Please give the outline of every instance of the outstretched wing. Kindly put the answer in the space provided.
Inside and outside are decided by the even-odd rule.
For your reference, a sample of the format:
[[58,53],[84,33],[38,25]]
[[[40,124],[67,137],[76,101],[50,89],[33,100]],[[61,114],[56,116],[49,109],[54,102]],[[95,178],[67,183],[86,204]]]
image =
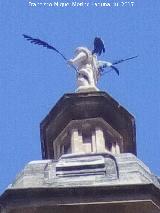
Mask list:
[[50,45],[46,42],[36,38],[33,38],[27,35],[23,34],[23,37],[32,43],[39,45],[40,45],[49,49],[51,49],[55,51],[59,54],[65,59],[63,60],[67,60],[67,58],[60,52],[54,47]]
[[92,54],[96,54],[100,56],[103,51],[104,54],[105,50],[104,43],[101,38],[97,37],[94,39],[94,51],[93,49]]
[[117,74],[118,76],[119,74],[119,70],[114,65],[127,61],[135,58],[139,56],[137,55],[138,56],[134,56],[129,58],[123,59],[113,62],[111,66],[108,66],[107,64],[108,62],[99,61],[102,62],[99,67],[98,69],[99,73],[100,77],[101,76],[109,72],[110,71],[112,70],[106,71],[105,72],[104,68],[111,67]]
[[118,75],[119,75],[119,71],[116,67],[112,65],[111,67],[117,74]]
[[106,73],[105,68],[108,68],[106,67],[111,68],[117,73],[118,76],[119,74],[119,69],[118,71],[117,67],[114,66],[111,62],[103,61],[98,61],[98,67],[99,75],[101,76],[105,74]]
[[112,63],[114,65],[121,63],[125,61],[133,59],[139,57],[137,56],[139,55],[128,58],[119,60]]
[[[99,76],[103,76],[104,75],[110,71],[112,70],[107,71],[106,72],[104,68],[108,67],[106,66],[103,67],[100,67],[98,68]],[[119,75],[119,71],[115,66],[111,65],[110,68],[112,68],[117,74],[118,75]]]

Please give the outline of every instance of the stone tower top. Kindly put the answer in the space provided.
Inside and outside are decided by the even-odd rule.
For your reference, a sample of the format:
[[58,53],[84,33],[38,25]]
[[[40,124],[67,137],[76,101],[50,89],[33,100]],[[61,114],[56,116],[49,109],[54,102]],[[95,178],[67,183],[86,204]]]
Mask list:
[[131,153],[136,154],[136,149],[135,124],[134,117],[121,106],[111,97],[105,92],[90,92],[88,93],[83,93],[65,94],[57,103],[42,122],[40,126],[41,132],[41,139],[42,155],[43,159],[58,159],[61,155],[66,154],[99,153],[105,152],[113,154],[126,153]]

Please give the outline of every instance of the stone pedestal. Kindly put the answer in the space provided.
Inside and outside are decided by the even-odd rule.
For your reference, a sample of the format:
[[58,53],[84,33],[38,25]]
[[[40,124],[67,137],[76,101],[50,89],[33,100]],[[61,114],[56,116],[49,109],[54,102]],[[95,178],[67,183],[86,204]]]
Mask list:
[[0,209],[2,213],[85,213],[160,213],[160,183],[158,178],[153,175],[150,171],[136,156],[136,149],[135,124],[134,117],[110,96],[104,92],[84,92],[86,93],[65,94],[57,103],[41,123],[41,134],[42,156],[43,160],[30,162],[17,177],[15,181],[7,188],[0,198]]
[[117,102],[105,92],[88,92],[83,93],[65,94],[57,103],[41,123],[41,139],[42,155],[43,159],[58,159],[61,155],[65,154],[74,153],[85,153],[108,152],[113,154],[126,153],[132,153],[136,155],[136,141],[135,124],[134,117]]

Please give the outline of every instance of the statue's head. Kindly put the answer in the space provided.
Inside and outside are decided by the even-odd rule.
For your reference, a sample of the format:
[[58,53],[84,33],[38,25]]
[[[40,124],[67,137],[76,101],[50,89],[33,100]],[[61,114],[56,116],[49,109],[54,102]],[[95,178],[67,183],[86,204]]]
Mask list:
[[77,47],[75,51],[75,55],[76,55],[83,51],[84,52],[88,54],[91,54],[91,51],[86,47]]

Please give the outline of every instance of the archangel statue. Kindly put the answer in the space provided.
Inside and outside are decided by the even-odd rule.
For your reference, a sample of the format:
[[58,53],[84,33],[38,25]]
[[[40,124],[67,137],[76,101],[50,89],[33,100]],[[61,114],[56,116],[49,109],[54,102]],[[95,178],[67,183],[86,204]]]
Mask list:
[[74,58],[69,60],[58,50],[53,46],[49,45],[48,43],[37,38],[33,38],[27,35],[23,34],[24,38],[31,42],[32,43],[39,45],[41,45],[49,49],[53,50],[63,57],[64,60],[76,71],[77,81],[77,92],[92,91],[98,91],[97,84],[97,83],[101,76],[105,74],[106,73],[105,68],[111,68],[111,70],[114,70],[119,76],[119,70],[114,66],[120,63],[137,57],[137,56],[119,60],[114,62],[102,61],[98,60],[98,55],[99,57],[102,53],[105,53],[105,50],[104,43],[101,38],[97,37],[94,40],[94,47],[92,51],[90,50],[86,47],[78,47],[75,52]]
[[98,91],[97,84],[101,74],[101,71],[100,71],[104,66],[107,67],[111,67],[112,65],[112,63],[105,61],[98,61],[97,56],[97,55],[101,55],[102,52],[105,52],[105,49],[103,41],[99,38],[96,37],[94,41],[94,50],[92,51],[85,47],[78,47],[75,52],[75,56],[74,58],[69,60],[69,64],[73,65],[77,70],[77,92],[86,91],[94,91],[94,90]]

